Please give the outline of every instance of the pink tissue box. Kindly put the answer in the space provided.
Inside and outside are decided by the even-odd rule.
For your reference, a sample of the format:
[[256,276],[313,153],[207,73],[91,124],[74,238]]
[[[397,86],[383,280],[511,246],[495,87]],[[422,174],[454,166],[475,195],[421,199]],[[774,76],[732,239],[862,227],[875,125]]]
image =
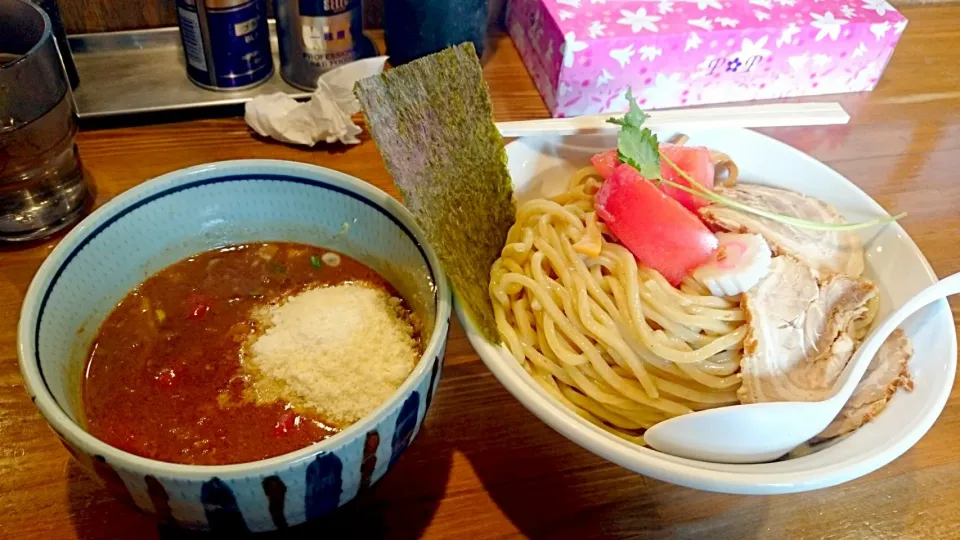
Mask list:
[[628,86],[644,109],[873,90],[908,20],[882,0],[509,0],[506,23],[510,34],[549,109],[557,117],[625,111],[625,93]]

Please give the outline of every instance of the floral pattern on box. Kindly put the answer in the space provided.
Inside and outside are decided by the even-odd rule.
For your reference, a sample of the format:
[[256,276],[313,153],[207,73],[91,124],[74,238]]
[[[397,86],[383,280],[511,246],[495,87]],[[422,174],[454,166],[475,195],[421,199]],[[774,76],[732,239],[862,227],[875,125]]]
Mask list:
[[555,117],[623,111],[626,107],[625,94],[629,86],[644,109],[873,90],[880,77],[908,20],[883,0],[509,0],[506,26],[540,93]]

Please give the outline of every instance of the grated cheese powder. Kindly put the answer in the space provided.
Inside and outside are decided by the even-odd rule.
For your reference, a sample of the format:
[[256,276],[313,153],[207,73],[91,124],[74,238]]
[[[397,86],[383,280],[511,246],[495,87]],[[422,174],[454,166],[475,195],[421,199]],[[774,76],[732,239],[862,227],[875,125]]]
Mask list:
[[390,296],[386,291],[360,283],[347,283],[341,285],[312,289],[291,297],[280,305],[264,308],[254,315],[268,328],[250,344],[247,361],[259,377],[254,377],[254,387],[259,401],[273,401],[281,397],[296,406],[313,408],[324,419],[341,428],[358,420],[387,400],[412,371],[420,355],[411,324],[403,314],[399,299]]

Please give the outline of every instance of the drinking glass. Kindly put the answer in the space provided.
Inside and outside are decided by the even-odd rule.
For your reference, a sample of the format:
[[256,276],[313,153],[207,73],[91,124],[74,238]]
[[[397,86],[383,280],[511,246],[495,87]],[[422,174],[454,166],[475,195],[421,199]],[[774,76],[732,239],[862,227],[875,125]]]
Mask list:
[[77,129],[75,108],[68,80],[54,39],[50,20],[43,10],[27,0],[0,0],[0,241],[23,241],[45,237],[77,220],[82,214],[87,195],[82,168],[75,144]]

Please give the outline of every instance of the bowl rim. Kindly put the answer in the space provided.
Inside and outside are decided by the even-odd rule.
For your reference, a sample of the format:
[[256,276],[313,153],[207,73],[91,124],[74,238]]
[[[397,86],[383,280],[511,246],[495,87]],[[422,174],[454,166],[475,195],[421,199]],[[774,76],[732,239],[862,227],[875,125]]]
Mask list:
[[[44,260],[28,287],[21,310],[17,332],[18,361],[27,392],[54,431],[89,454],[104,456],[110,464],[137,471],[191,480],[206,480],[213,476],[230,479],[292,466],[339,447],[342,443],[360,436],[377,424],[388,411],[410,394],[445,346],[452,307],[451,290],[436,254],[410,212],[396,199],[374,185],[351,175],[324,167],[286,160],[250,159],[214,162],[177,170],[146,180],[114,197],[84,219],[65,236]],[[44,381],[37,362],[36,336],[41,298],[64,264],[66,259],[106,222],[154,193],[227,176],[249,175],[251,180],[270,174],[296,178],[313,187],[351,196],[381,211],[414,240],[426,260],[434,281],[436,314],[431,337],[414,368],[397,390],[375,409],[347,428],[328,438],[292,452],[251,462],[223,465],[196,465],[173,463],[142,457],[117,448],[95,437],[70,418],[57,402]]]
[[[875,455],[849,459],[809,471],[784,472],[757,470],[767,464],[747,465],[726,465],[740,470],[719,470],[705,468],[717,464],[667,455],[616,437],[578,417],[555,401],[514,361],[501,343],[495,344],[486,341],[469,318],[465,318],[460,303],[455,299],[455,308],[468,339],[486,366],[509,392],[539,419],[572,442],[608,460],[641,474],[683,486],[710,491],[739,494],[764,494],[801,492],[833,486],[870,473],[889,463],[913,446],[932,426],[944,408],[951,392],[956,371],[957,345],[955,324],[949,326],[948,356],[951,360],[945,368],[945,383],[939,390],[933,406],[928,413],[897,441]],[[741,137],[762,138],[792,154],[793,158],[811,162],[822,169],[823,173],[847,184],[859,192],[870,209],[883,215],[890,215],[874,199],[848,179],[824,163],[793,147],[769,136],[747,129],[730,129],[731,133]],[[937,280],[937,276],[920,249],[898,222],[887,224],[902,237],[910,251],[922,264],[931,282]],[[579,138],[596,135],[548,137],[553,142],[575,146]],[[925,309],[950,312],[947,300],[940,300]],[[518,139],[507,144],[521,146],[531,139]],[[692,134],[705,130],[688,130]]]

